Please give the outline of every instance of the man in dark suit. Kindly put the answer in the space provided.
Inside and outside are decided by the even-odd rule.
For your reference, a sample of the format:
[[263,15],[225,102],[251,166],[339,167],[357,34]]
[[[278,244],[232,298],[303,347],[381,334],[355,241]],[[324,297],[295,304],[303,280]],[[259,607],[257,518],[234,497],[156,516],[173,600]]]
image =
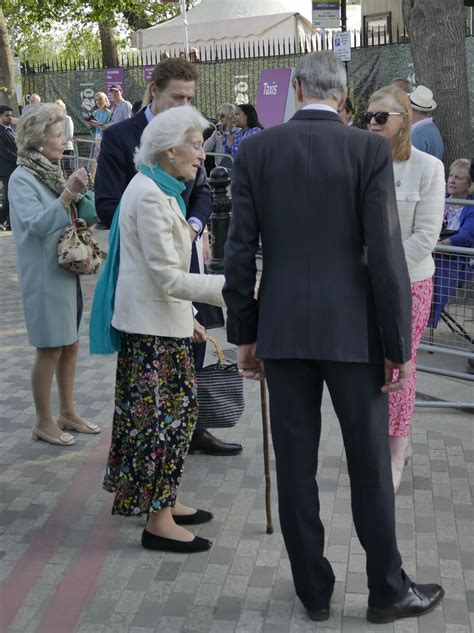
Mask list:
[[8,182],[11,175],[16,168],[17,155],[17,151],[15,139],[15,133],[12,127],[13,112],[10,106],[2,105],[0,108],[0,178],[2,182],[3,190],[3,200],[0,219],[0,227],[4,230],[10,230],[8,191]]
[[[343,124],[337,113],[346,98],[346,75],[344,65],[329,51],[303,56],[295,70],[294,81],[298,111],[288,123],[267,130],[241,143],[233,171],[233,210],[226,250],[224,295],[228,308],[228,340],[238,345],[238,364],[243,376],[260,380],[265,373],[270,394],[271,425],[276,461],[280,520],[297,593],[313,620],[328,619],[335,577],[329,561],[324,557],[324,529],[319,514],[317,472],[323,384],[327,385],[342,430],[351,484],[353,518],[359,539],[366,552],[369,595],[368,620],[381,623],[427,612],[441,600],[444,591],[437,585],[413,585],[403,570],[395,534],[394,495],[390,465],[387,392],[404,387],[411,371],[411,295],[397,212],[390,146],[383,138]],[[255,260],[260,233],[262,238],[263,270],[258,300],[254,300]]]
[[[162,61],[154,69],[149,87],[151,103],[134,117],[119,123],[105,130],[102,138],[95,179],[95,199],[98,216],[109,229],[114,213],[127,186],[136,173],[133,157],[135,150],[139,145],[142,132],[155,115],[169,108],[190,104],[194,96],[197,74],[194,66],[184,59],[175,58]],[[185,183],[187,189],[182,193],[187,209],[187,217],[193,248],[191,263],[191,272],[199,273],[199,264],[194,241],[204,230],[212,209],[212,197],[206,182],[206,171],[201,167],[198,172],[196,180]],[[189,448],[191,453],[201,452],[213,455],[234,455],[243,451],[240,444],[223,442],[204,428],[199,428],[199,422]],[[196,368],[201,368],[204,361],[205,343],[193,345]],[[195,317],[202,322],[204,318],[205,306],[194,304],[199,313]]]

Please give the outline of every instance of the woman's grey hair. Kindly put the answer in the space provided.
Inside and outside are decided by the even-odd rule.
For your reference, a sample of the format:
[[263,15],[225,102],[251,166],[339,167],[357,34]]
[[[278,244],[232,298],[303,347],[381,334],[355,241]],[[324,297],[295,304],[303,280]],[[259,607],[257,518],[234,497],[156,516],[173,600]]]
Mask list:
[[221,113],[228,117],[232,117],[234,113],[235,107],[233,104],[227,103],[223,103],[218,110],[218,113],[221,114]]
[[347,93],[347,76],[344,64],[332,53],[328,51],[309,53],[302,57],[296,67],[293,74],[293,85],[296,79],[301,83],[304,98],[309,99],[313,98],[322,100],[332,99],[337,101]]
[[159,155],[166,150],[175,148],[185,143],[192,132],[197,131],[202,132],[209,127],[209,123],[194,106],[187,105],[171,108],[157,115],[146,127],[142,135],[140,145],[135,152],[134,161],[137,168],[142,164],[151,167],[156,165]]
[[56,103],[42,103],[32,108],[28,108],[20,117],[18,121],[16,135],[16,142],[19,156],[30,150],[38,150],[45,140],[49,135],[49,128],[56,123],[64,121],[65,117],[65,109]]

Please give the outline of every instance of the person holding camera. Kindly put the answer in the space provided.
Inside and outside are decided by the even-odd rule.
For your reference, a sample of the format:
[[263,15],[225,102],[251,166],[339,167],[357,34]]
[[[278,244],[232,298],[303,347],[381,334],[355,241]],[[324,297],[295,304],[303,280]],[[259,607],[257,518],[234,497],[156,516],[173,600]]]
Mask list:
[[92,112],[90,116],[85,121],[91,130],[95,140],[95,144],[93,158],[97,160],[100,150],[100,146],[104,128],[105,130],[110,120],[111,114],[110,103],[106,94],[102,92],[97,92],[94,97],[94,99],[97,109]]
[[[207,153],[225,154],[223,146],[223,138],[225,131],[234,134],[238,129],[233,127],[234,106],[229,103],[223,103],[219,109],[217,117],[218,122],[217,123],[214,130],[208,139],[206,139],[203,145],[203,150]],[[228,169],[232,169],[232,160],[225,156],[215,156],[215,166],[222,166]]]

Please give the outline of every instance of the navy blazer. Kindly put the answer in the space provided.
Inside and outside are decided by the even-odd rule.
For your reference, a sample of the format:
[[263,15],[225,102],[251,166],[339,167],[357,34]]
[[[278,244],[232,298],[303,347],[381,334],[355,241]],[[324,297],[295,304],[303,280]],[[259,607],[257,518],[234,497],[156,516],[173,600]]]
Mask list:
[[[137,172],[133,160],[135,149],[139,146],[142,133],[147,124],[144,108],[136,116],[116,124],[108,128],[104,132],[101,144],[94,184],[96,208],[99,218],[109,229],[116,208],[127,186]],[[195,217],[199,219],[204,227],[212,211],[212,195],[206,183],[205,169],[200,168],[196,180],[187,182],[183,196],[187,210],[187,217]]]
[[[344,124],[335,112],[308,109],[297,112],[289,122],[266,130],[241,142],[234,165],[232,183],[233,208],[228,239],[225,248],[225,284],[223,294],[228,308],[227,321],[228,340],[234,344],[257,343],[257,357],[280,359],[310,359],[362,363],[382,363],[385,356],[394,362],[403,363],[411,358],[411,288],[404,254],[396,201],[390,144],[379,136]],[[263,269],[258,301],[253,298],[256,273],[255,257],[259,244],[259,233],[262,241]]]
[[15,141],[11,134],[7,132],[4,126],[0,125],[0,178],[9,178],[17,166],[17,150]]

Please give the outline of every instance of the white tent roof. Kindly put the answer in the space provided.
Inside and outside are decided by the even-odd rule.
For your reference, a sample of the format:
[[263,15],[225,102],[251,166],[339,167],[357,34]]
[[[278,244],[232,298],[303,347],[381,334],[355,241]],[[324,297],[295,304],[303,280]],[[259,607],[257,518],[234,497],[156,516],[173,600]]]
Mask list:
[[[204,0],[187,12],[188,30],[190,45],[198,41],[213,41],[232,38],[247,38],[255,36],[260,36],[266,31],[297,13],[307,20],[307,27],[311,29],[311,0]],[[136,44],[140,49],[158,45],[164,48],[181,44],[183,36],[183,27],[182,20],[180,16],[153,27],[136,32]]]

